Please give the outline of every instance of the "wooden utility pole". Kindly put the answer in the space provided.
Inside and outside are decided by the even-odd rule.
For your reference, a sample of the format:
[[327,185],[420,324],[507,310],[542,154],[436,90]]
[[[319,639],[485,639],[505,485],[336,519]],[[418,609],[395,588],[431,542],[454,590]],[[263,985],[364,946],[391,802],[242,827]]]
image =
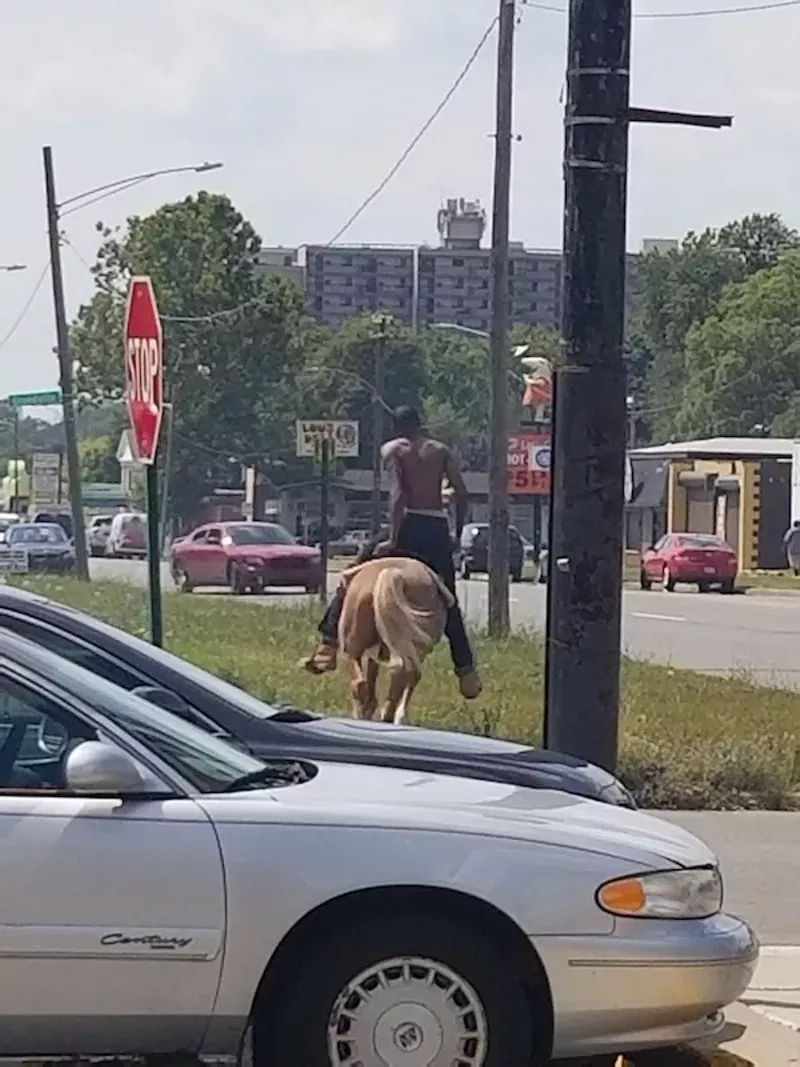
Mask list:
[[374,538],[381,530],[382,506],[381,484],[382,480],[382,447],[384,435],[384,419],[385,363],[387,320],[385,315],[373,316],[373,321],[378,320],[379,330],[376,349],[374,368],[373,419],[373,449],[372,464],[373,480],[371,496],[370,521],[370,533]]
[[515,21],[516,17],[515,0],[500,0],[497,71],[495,155],[491,260],[492,288],[490,356],[489,560],[488,591],[488,633],[495,638],[505,636],[509,629],[509,574],[507,458],[508,434],[509,235],[513,102],[513,76]]
[[626,265],[626,203],[629,123],[634,122],[666,123],[720,128],[733,124],[731,118],[629,108],[631,0],[570,0],[564,154],[565,200],[562,330],[565,357],[554,378],[554,411],[546,680],[545,737],[547,746],[615,770],[617,758],[626,433],[626,378],[623,354]]
[[59,227],[59,210],[56,198],[52,149],[47,145],[43,149],[43,158],[51,272],[56,330],[65,445],[76,564],[76,577],[84,582],[90,580],[83,504],[80,462],[78,448],[75,408],[73,368],[69,350],[69,340],[63,281]]

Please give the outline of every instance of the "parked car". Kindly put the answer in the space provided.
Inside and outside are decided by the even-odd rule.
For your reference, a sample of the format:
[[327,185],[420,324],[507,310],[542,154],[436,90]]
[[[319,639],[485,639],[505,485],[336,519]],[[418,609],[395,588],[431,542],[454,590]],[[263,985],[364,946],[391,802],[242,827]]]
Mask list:
[[332,556],[356,556],[371,538],[370,532],[366,530],[351,530],[346,532],[339,538],[329,542],[329,554]]
[[8,530],[12,527],[19,524],[21,520],[18,514],[11,512],[4,512],[0,514],[0,544],[5,542]]
[[137,512],[119,512],[113,516],[105,547],[105,555],[110,558],[125,559],[144,558],[147,554],[147,516]]
[[278,757],[334,760],[350,764],[371,764],[427,773],[449,774],[542,789],[555,789],[621,806],[636,807],[630,792],[615,777],[604,770],[573,757],[517,743],[467,734],[332,717],[292,707],[269,705],[233,685],[165,651],[94,618],[21,589],[0,584],[0,631],[11,631],[78,664],[122,688],[144,694],[148,699],[213,733],[222,731],[261,759]]
[[37,524],[56,524],[61,526],[70,541],[74,535],[74,530],[71,512],[63,511],[38,510],[28,517],[28,521]]
[[114,517],[106,514],[92,517],[87,532],[87,546],[89,553],[92,557],[104,556]]
[[720,1010],[746,990],[756,966],[759,945],[746,923],[722,912],[723,884],[715,856],[695,836],[662,820],[558,793],[399,770],[308,762],[263,762],[5,631],[0,634],[0,837],[3,860],[0,1057],[44,1059],[187,1055],[290,1067],[385,1062],[516,1065],[665,1046],[717,1033],[725,1023]]
[[[489,524],[471,523],[464,527],[461,540],[461,576],[466,579],[477,573],[488,573],[488,558]],[[518,530],[513,526],[508,527],[509,544],[509,570],[512,581],[517,582],[521,581],[524,562],[524,546]]]
[[24,549],[27,555],[29,571],[41,571],[63,573],[73,570],[75,566],[75,555],[73,546],[64,531],[62,525],[39,523],[21,523],[7,530],[5,544],[10,549]]
[[700,592],[708,592],[713,585],[725,593],[734,592],[738,568],[737,554],[722,538],[712,534],[679,533],[665,535],[649,549],[643,553],[640,565],[640,587],[648,591],[654,582],[660,582],[666,591],[672,592],[678,583],[696,584]]
[[171,547],[171,566],[174,583],[181,592],[190,592],[200,586],[227,586],[236,594],[259,593],[270,587],[304,587],[307,593],[317,593],[325,580],[319,550],[298,544],[285,528],[277,524],[256,522],[237,522],[202,526]]

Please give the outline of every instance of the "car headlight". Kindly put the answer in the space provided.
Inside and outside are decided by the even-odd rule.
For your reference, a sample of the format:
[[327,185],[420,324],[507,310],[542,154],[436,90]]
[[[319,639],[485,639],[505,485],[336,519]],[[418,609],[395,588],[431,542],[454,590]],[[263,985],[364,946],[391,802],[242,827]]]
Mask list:
[[628,918],[663,919],[683,920],[708,918],[718,913],[722,908],[723,888],[721,875],[717,867],[704,867],[658,872],[613,880],[602,885],[595,894],[598,907],[611,915]]

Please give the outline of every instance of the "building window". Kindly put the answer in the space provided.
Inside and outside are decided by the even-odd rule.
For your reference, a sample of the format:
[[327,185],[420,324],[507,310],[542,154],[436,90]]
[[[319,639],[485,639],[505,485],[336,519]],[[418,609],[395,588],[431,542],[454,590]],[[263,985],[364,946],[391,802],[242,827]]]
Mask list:
[[463,258],[454,258],[452,262],[453,267],[462,267],[466,264]]

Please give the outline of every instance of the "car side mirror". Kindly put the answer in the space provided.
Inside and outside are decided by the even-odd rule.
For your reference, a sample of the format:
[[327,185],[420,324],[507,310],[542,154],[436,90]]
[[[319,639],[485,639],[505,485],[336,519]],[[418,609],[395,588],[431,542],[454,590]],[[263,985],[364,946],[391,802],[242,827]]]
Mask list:
[[135,793],[144,789],[145,784],[139,769],[131,756],[109,743],[98,741],[83,741],[69,753],[65,763],[65,777],[68,788],[78,794],[115,794]]

